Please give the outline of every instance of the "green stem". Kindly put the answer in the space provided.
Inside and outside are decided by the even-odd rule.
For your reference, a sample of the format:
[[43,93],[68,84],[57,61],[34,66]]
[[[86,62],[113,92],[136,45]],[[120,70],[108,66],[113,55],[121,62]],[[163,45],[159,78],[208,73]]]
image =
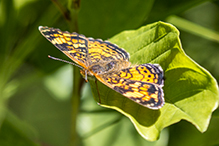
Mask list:
[[68,22],[71,21],[70,14],[67,8],[66,8],[57,0],[51,0],[54,4],[59,10],[62,14],[64,17]]
[[[71,121],[71,146],[77,146],[81,144],[79,136],[77,132],[77,117],[79,112],[81,92],[81,88],[84,82],[80,74],[79,69],[78,67],[74,66],[74,70],[73,77],[74,75],[73,85],[72,100],[72,104]],[[68,4],[68,8],[70,13],[70,21],[68,21],[70,30],[76,32],[78,32],[79,31],[78,26],[78,13],[80,1],[76,0],[69,0]]]
[[70,30],[75,32],[79,32],[78,23],[78,14],[80,7],[80,0],[69,0],[68,5],[68,9],[70,10],[71,18],[70,16],[69,26]]
[[82,80],[80,73],[79,75],[79,70],[78,68],[74,66],[74,73],[73,88],[72,99],[71,97],[72,104],[71,121],[72,121],[71,124],[71,146],[76,146],[80,145],[80,141],[77,131],[77,116],[79,112],[80,102],[81,93],[80,95],[81,88],[83,84],[83,78]]
[[[81,94],[80,95],[81,88],[84,82],[80,74],[79,69],[78,67],[74,66],[73,75],[73,88],[71,101],[72,105],[71,116],[71,139],[70,146],[76,146],[80,145],[80,140],[79,136],[77,132],[77,118],[79,111],[80,104],[80,100]],[[67,21],[69,26],[70,31],[78,32],[79,31],[78,24],[78,14],[80,6],[80,0],[68,0],[68,9],[63,6],[58,0],[52,0],[53,3],[57,6],[64,17]]]

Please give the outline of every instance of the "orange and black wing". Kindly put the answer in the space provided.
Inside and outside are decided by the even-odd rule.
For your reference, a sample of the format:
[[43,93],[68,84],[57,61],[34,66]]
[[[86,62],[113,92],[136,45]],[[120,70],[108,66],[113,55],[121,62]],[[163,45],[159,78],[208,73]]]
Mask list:
[[129,61],[129,53],[124,50],[124,49],[117,46],[117,45],[110,43],[112,42],[107,41],[103,41],[100,39],[98,39],[88,38],[89,42],[88,43],[88,50],[90,62],[92,64],[97,63],[103,61],[109,62],[113,60],[118,61]]
[[86,69],[88,65],[88,56],[88,39],[83,35],[78,34],[74,32],[72,33],[65,31],[64,32],[59,29],[52,28],[41,26],[40,25],[39,30],[46,39],[48,40],[72,60],[78,64],[79,65]]
[[141,65],[135,66],[124,69],[116,73],[101,75],[96,75],[96,78],[109,87],[125,96],[126,97],[142,105],[151,109],[157,109],[161,108],[164,104],[164,95],[162,87],[164,83],[163,75],[163,71],[161,67],[159,65],[149,64],[143,64]]

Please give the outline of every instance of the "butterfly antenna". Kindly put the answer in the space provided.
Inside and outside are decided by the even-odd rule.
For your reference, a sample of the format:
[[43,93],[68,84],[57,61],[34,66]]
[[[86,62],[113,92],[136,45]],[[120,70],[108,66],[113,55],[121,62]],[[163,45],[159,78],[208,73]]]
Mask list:
[[57,58],[53,57],[49,55],[48,54],[48,58],[52,58],[50,59],[56,60],[70,64],[78,67],[82,69],[85,69],[81,66],[79,66],[79,65],[72,62],[71,62]]

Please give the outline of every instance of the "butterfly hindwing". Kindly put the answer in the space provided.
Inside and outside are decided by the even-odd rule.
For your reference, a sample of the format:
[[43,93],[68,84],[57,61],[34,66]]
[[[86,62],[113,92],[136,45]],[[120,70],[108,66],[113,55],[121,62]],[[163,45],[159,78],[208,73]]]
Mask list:
[[116,91],[120,93],[126,97],[142,105],[152,109],[158,109],[163,106],[164,102],[164,97],[163,99],[164,94],[162,89],[163,83],[163,72],[161,68],[157,65],[149,64],[143,64],[124,69],[116,73],[114,73],[107,75],[97,76],[98,79],[106,85]]

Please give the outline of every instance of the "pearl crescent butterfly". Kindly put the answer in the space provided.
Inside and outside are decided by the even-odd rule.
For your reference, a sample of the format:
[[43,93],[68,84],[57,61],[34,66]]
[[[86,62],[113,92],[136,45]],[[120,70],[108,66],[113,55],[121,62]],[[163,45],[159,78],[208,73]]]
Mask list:
[[143,106],[147,107],[151,109],[157,109],[161,108],[164,104],[164,94],[162,88],[164,84],[164,77],[162,68],[157,64],[143,64],[134,66],[130,66],[131,64],[129,61],[129,54],[124,49],[120,48],[116,45],[111,43],[108,41],[103,41],[99,39],[88,38],[83,35],[74,32],[72,33],[58,29],[40,26],[39,30],[46,39],[48,40],[72,60],[82,68],[81,73],[87,82],[87,75],[94,76],[101,82],[112,89],[120,93],[124,96]]

